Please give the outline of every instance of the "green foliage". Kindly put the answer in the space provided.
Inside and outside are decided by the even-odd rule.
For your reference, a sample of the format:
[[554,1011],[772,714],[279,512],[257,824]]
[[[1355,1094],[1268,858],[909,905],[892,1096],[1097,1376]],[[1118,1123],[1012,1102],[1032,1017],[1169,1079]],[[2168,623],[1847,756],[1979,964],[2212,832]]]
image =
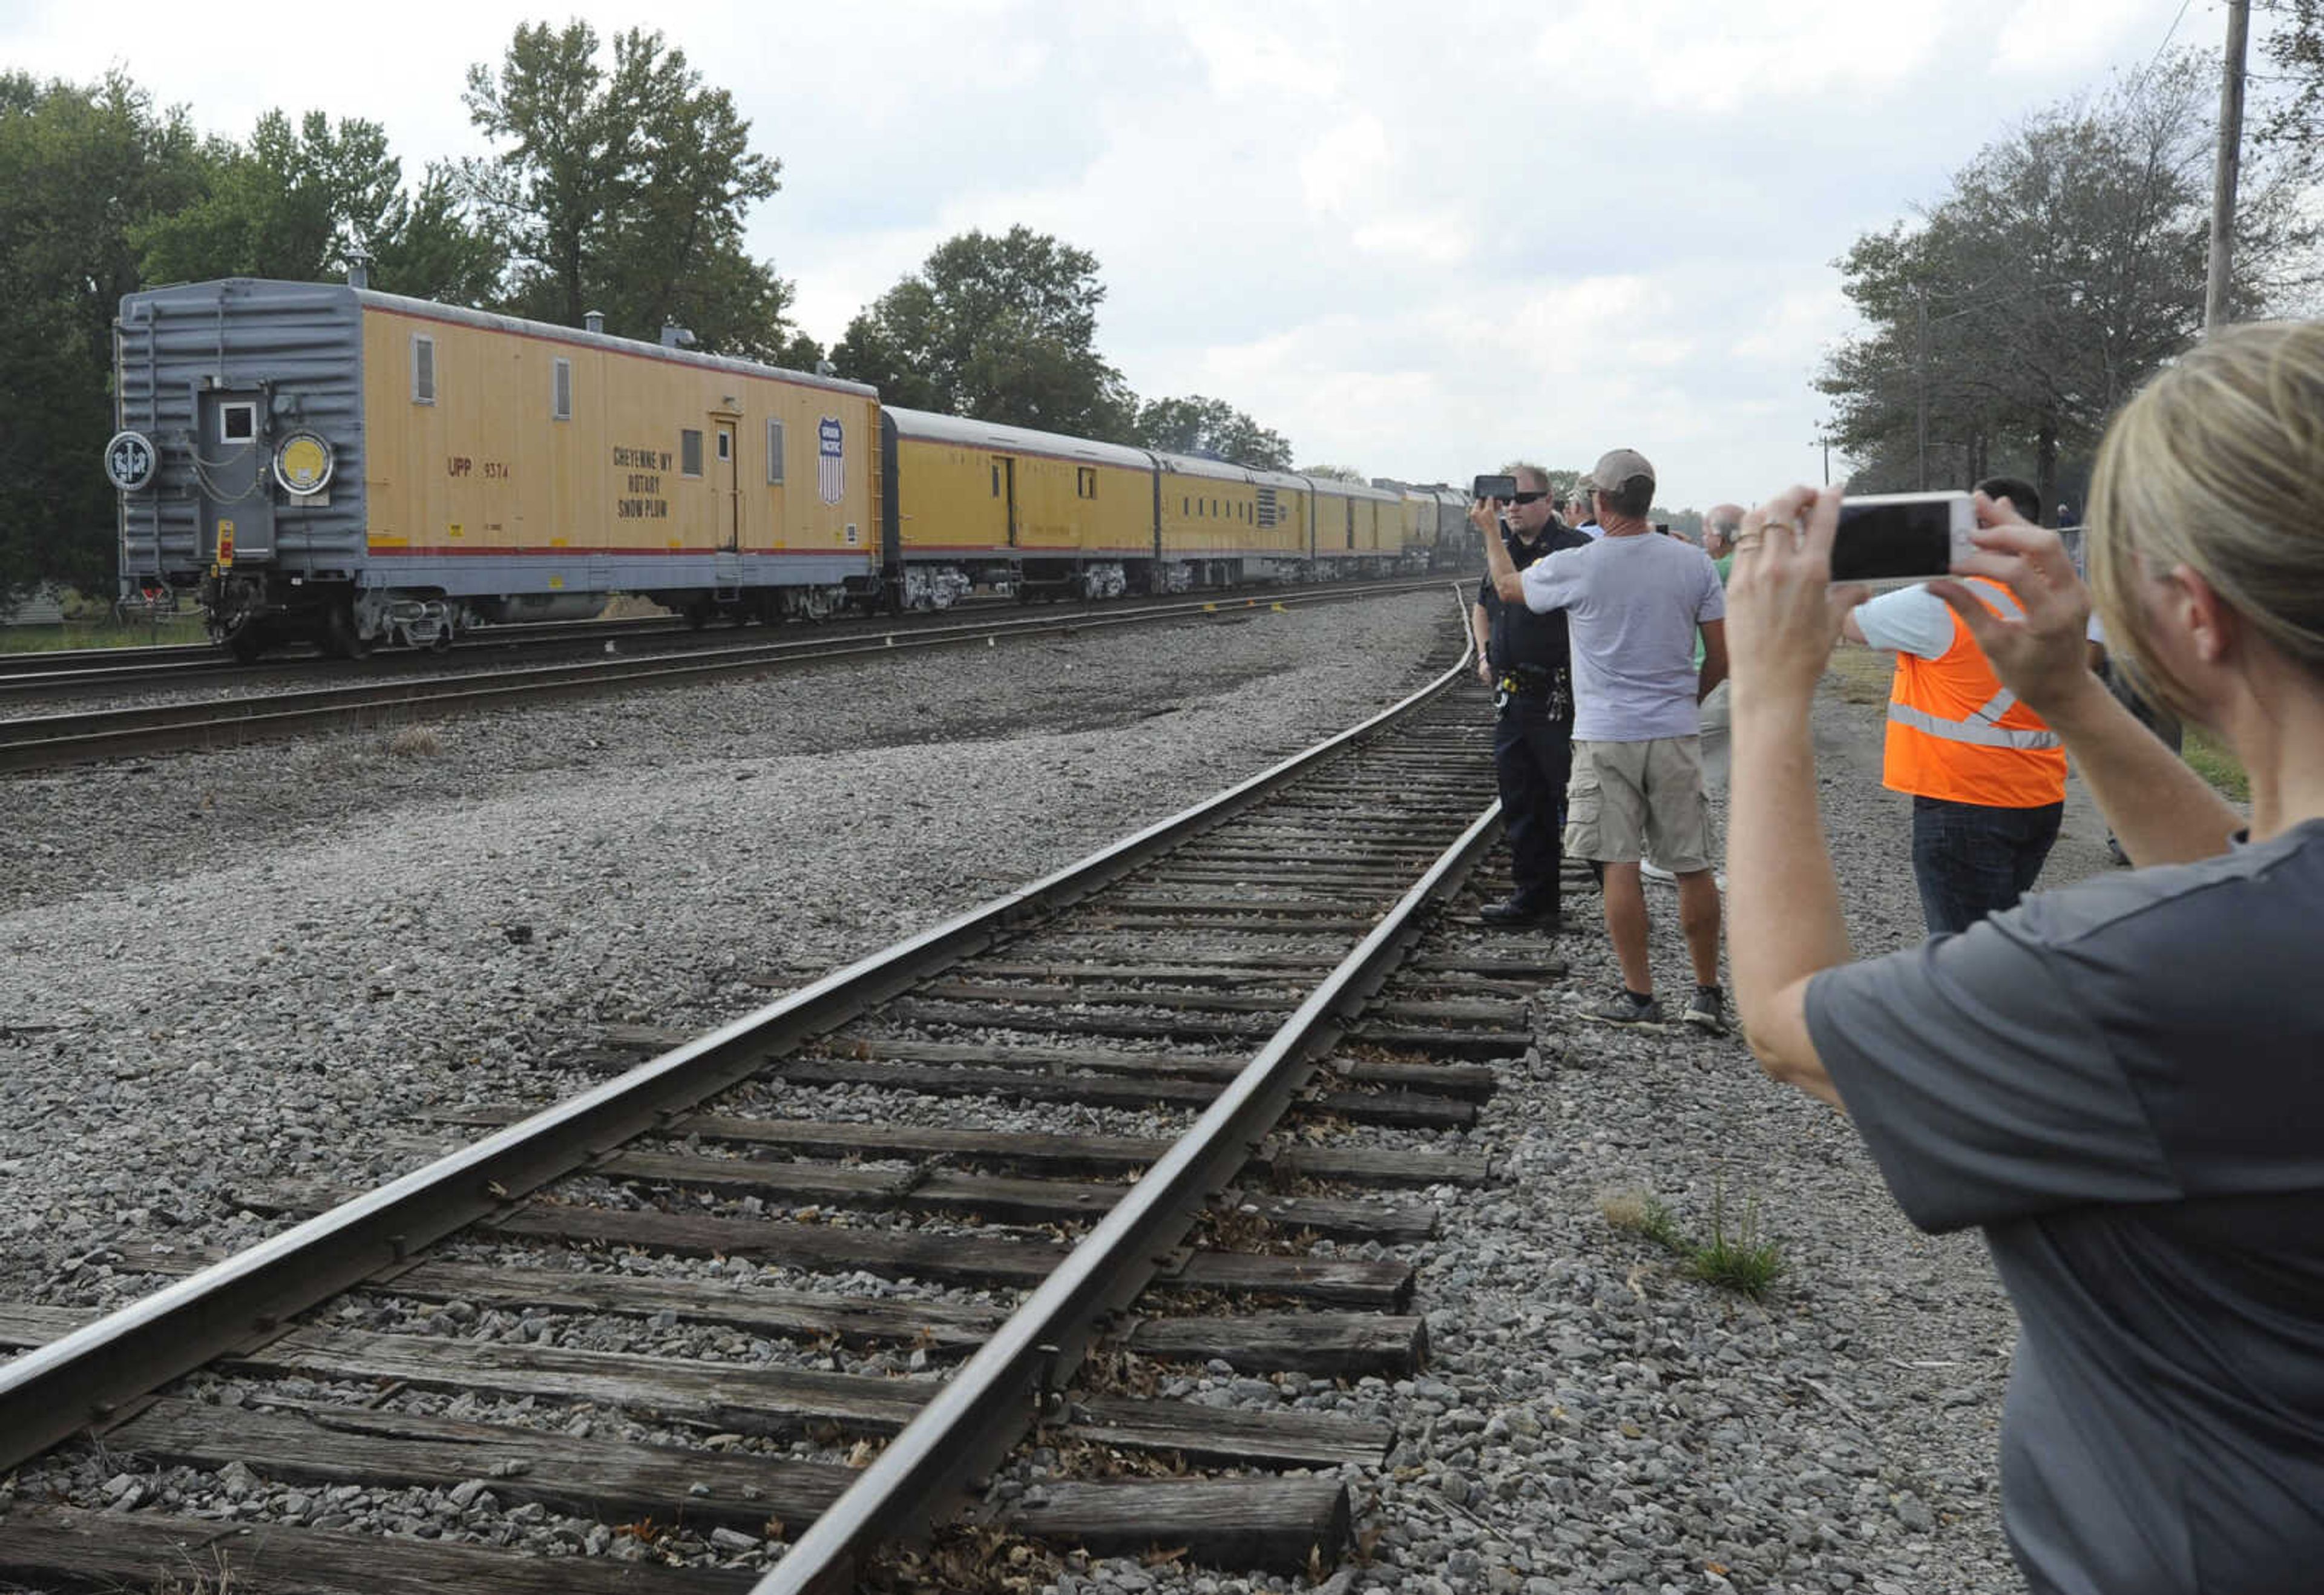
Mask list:
[[1314,477],[1328,478],[1368,484],[1370,478],[1356,467],[1324,464],[1319,464],[1297,467],[1297,474]]
[[2227,798],[2236,802],[2249,803],[2250,787],[2247,772],[2231,749],[2191,727],[2184,734],[2183,760]]
[[2276,13],[2278,24],[2266,32],[2262,47],[2273,66],[2275,90],[2271,102],[2254,117],[2258,144],[2292,161],[2311,176],[2324,161],[2324,0],[2277,0],[2264,8]]
[[[1835,401],[1834,439],[1858,465],[1849,485],[1857,492],[1921,486],[1919,433],[1925,407],[1929,485],[1963,485],[2005,470],[2034,478],[2045,505],[2056,503],[2061,481],[2078,480],[2111,412],[2200,331],[2205,290],[2214,83],[2201,60],[2182,55],[2094,99],[2053,106],[1979,153],[1915,228],[1902,224],[1859,238],[1840,263],[1846,291],[1870,328],[1831,357],[1818,384]],[[2297,290],[2312,270],[2316,225],[2302,216],[2288,171],[2251,165],[2239,216],[2235,314],[2250,315]]]
[[1139,447],[1172,453],[1211,456],[1256,469],[1288,471],[1294,456],[1285,437],[1260,426],[1248,415],[1220,400],[1198,396],[1155,400],[1139,405],[1129,440]]
[[1111,440],[1127,438],[1135,422],[1135,402],[1116,370],[1093,348],[1097,308],[1104,297],[1095,256],[1020,226],[997,236],[973,230],[940,244],[917,273],[907,277],[854,318],[831,356],[840,374],[877,385],[890,403]]
[[1723,1179],[1714,1182],[1711,1240],[1698,1244],[1680,1224],[1669,1207],[1655,1196],[1631,1192],[1609,1193],[1600,1197],[1600,1212],[1613,1229],[1647,1240],[1679,1258],[1689,1274],[1702,1282],[1760,1300],[1786,1270],[1778,1246],[1759,1237],[1757,1200],[1748,1201],[1737,1229],[1728,1231]]
[[472,220],[458,170],[447,162],[431,162],[415,193],[397,193],[372,242],[371,287],[384,291],[481,309],[493,302],[508,263],[507,248],[488,226]]
[[1778,1247],[1759,1238],[1757,1199],[1748,1200],[1736,1231],[1731,1236],[1726,1229],[1723,1181],[1715,1183],[1711,1240],[1692,1249],[1688,1260],[1690,1271],[1698,1278],[1715,1286],[1736,1291],[1755,1300],[1761,1299],[1785,1270]]
[[112,322],[121,296],[139,286],[136,229],[198,198],[203,181],[202,157],[181,110],[158,114],[144,93],[117,71],[88,87],[0,73],[0,368],[8,373],[0,386],[0,591],[14,592],[42,578],[57,578],[90,591],[112,591],[115,576],[113,496],[97,462],[114,419],[108,392]]
[[749,206],[779,191],[779,161],[750,150],[749,129],[725,90],[706,88],[682,51],[665,47],[661,34],[632,29],[613,38],[611,67],[600,63],[600,40],[589,23],[576,21],[558,32],[543,23],[519,27],[496,74],[482,63],[470,68],[466,100],[475,125],[506,148],[463,166],[463,188],[509,244],[513,259],[506,308],[521,315],[577,327],[590,309],[604,311],[610,332],[652,340],[667,321],[688,327],[702,349],[770,359],[790,346],[791,286],[742,249],[742,227]]
[[208,190],[201,198],[137,230],[147,282],[187,281],[236,275],[317,281],[339,272],[350,255],[385,233],[399,196],[401,170],[378,124],[345,118],[335,126],[322,111],[308,112],[298,127],[278,108],[262,115],[245,147],[212,140],[203,147]]

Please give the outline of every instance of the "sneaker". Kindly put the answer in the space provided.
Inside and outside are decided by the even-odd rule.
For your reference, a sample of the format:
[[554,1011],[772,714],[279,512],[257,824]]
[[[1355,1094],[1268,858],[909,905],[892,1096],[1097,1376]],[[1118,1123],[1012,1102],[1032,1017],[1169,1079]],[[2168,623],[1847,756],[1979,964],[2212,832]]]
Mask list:
[[1698,986],[1683,1014],[1683,1021],[1713,1035],[1724,1035],[1728,1028],[1721,990],[1715,988],[1705,988]]
[[1656,864],[1650,860],[1641,861],[1640,872],[1645,879],[1663,883],[1675,883],[1676,878],[1674,873]]
[[1586,1010],[1586,1017],[1613,1025],[1642,1025],[1661,1026],[1665,1013],[1658,1000],[1651,998],[1643,1004],[1637,1002],[1626,989],[1618,989],[1612,995]]
[[1555,931],[1561,927],[1562,917],[1556,910],[1539,910],[1522,904],[1513,897],[1503,901],[1487,905],[1479,910],[1479,917],[1488,926],[1503,928],[1543,928]]

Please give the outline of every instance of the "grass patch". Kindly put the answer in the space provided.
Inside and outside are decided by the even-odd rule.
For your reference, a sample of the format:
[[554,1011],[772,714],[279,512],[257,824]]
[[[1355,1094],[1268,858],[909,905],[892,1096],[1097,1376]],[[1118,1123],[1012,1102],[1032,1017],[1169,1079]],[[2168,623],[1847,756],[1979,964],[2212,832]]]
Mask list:
[[0,654],[154,646],[198,645],[208,641],[202,616],[198,613],[166,618],[154,624],[66,621],[60,624],[0,627]]
[[1757,1199],[1749,1199],[1730,1233],[1722,1180],[1714,1185],[1711,1239],[1700,1243],[1684,1231],[1667,1205],[1649,1194],[1622,1191],[1600,1194],[1600,1212],[1614,1230],[1650,1241],[1678,1258],[1690,1275],[1704,1283],[1760,1301],[1786,1271],[1779,1247],[1760,1236]]
[[1856,704],[1883,704],[1890,698],[1894,671],[1894,655],[1841,642],[1833,650],[1828,671],[1844,701]]
[[2186,762],[2226,798],[2237,803],[2248,803],[2251,798],[2247,773],[2232,751],[2191,728],[2185,733],[2182,755]]

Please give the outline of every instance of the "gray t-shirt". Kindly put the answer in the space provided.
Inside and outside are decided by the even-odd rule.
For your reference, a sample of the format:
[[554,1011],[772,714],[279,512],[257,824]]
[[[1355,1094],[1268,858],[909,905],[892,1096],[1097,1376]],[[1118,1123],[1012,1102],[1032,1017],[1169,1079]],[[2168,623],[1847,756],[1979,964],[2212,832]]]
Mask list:
[[2272,840],[2193,865],[2142,870],[2035,896],[1958,936],[1815,976],[1807,991],[1806,1017],[1816,1048],[1895,1198],[1914,1223],[1932,1232],[1980,1225],[2022,1326],[2002,1432],[2003,1521],[2028,1583],[2043,1595],[2219,1595],[2312,1588],[2324,1581],[2324,821],[2310,821]]
[[1585,547],[1554,552],[1521,571],[1526,604],[1536,612],[1563,608],[1568,612],[1576,710],[1573,735],[1577,741],[1636,742],[1698,734],[1699,726],[1693,647],[1699,622],[1724,619],[1724,590],[1713,564],[1699,547],[1652,532],[1600,539]]

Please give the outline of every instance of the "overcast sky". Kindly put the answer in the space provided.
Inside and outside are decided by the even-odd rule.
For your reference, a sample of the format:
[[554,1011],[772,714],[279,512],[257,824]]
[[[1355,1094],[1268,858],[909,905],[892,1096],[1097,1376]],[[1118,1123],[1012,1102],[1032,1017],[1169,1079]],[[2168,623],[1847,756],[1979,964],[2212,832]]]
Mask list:
[[429,159],[482,152],[459,97],[471,62],[498,62],[519,22],[586,16],[603,32],[655,25],[753,123],[756,148],[782,161],[784,189],[752,214],[750,246],[797,285],[799,321],[824,342],[952,234],[1027,224],[1095,254],[1107,288],[1098,345],[1141,396],[1214,395],[1290,438],[1299,459],[1411,479],[1462,479],[1517,456],[1575,466],[1616,446],[1646,452],[1673,507],[1755,498],[1821,472],[1813,370],[1852,320],[1831,263],[1856,237],[1940,197],[1948,175],[2024,115],[2147,63],[2167,35],[2215,51],[2224,30],[2222,0],[951,0],[541,7],[478,0],[272,15],[146,0],[0,0],[0,65],[87,83],[115,64],[206,131],[243,137],[269,106],[377,120],[413,178]]

